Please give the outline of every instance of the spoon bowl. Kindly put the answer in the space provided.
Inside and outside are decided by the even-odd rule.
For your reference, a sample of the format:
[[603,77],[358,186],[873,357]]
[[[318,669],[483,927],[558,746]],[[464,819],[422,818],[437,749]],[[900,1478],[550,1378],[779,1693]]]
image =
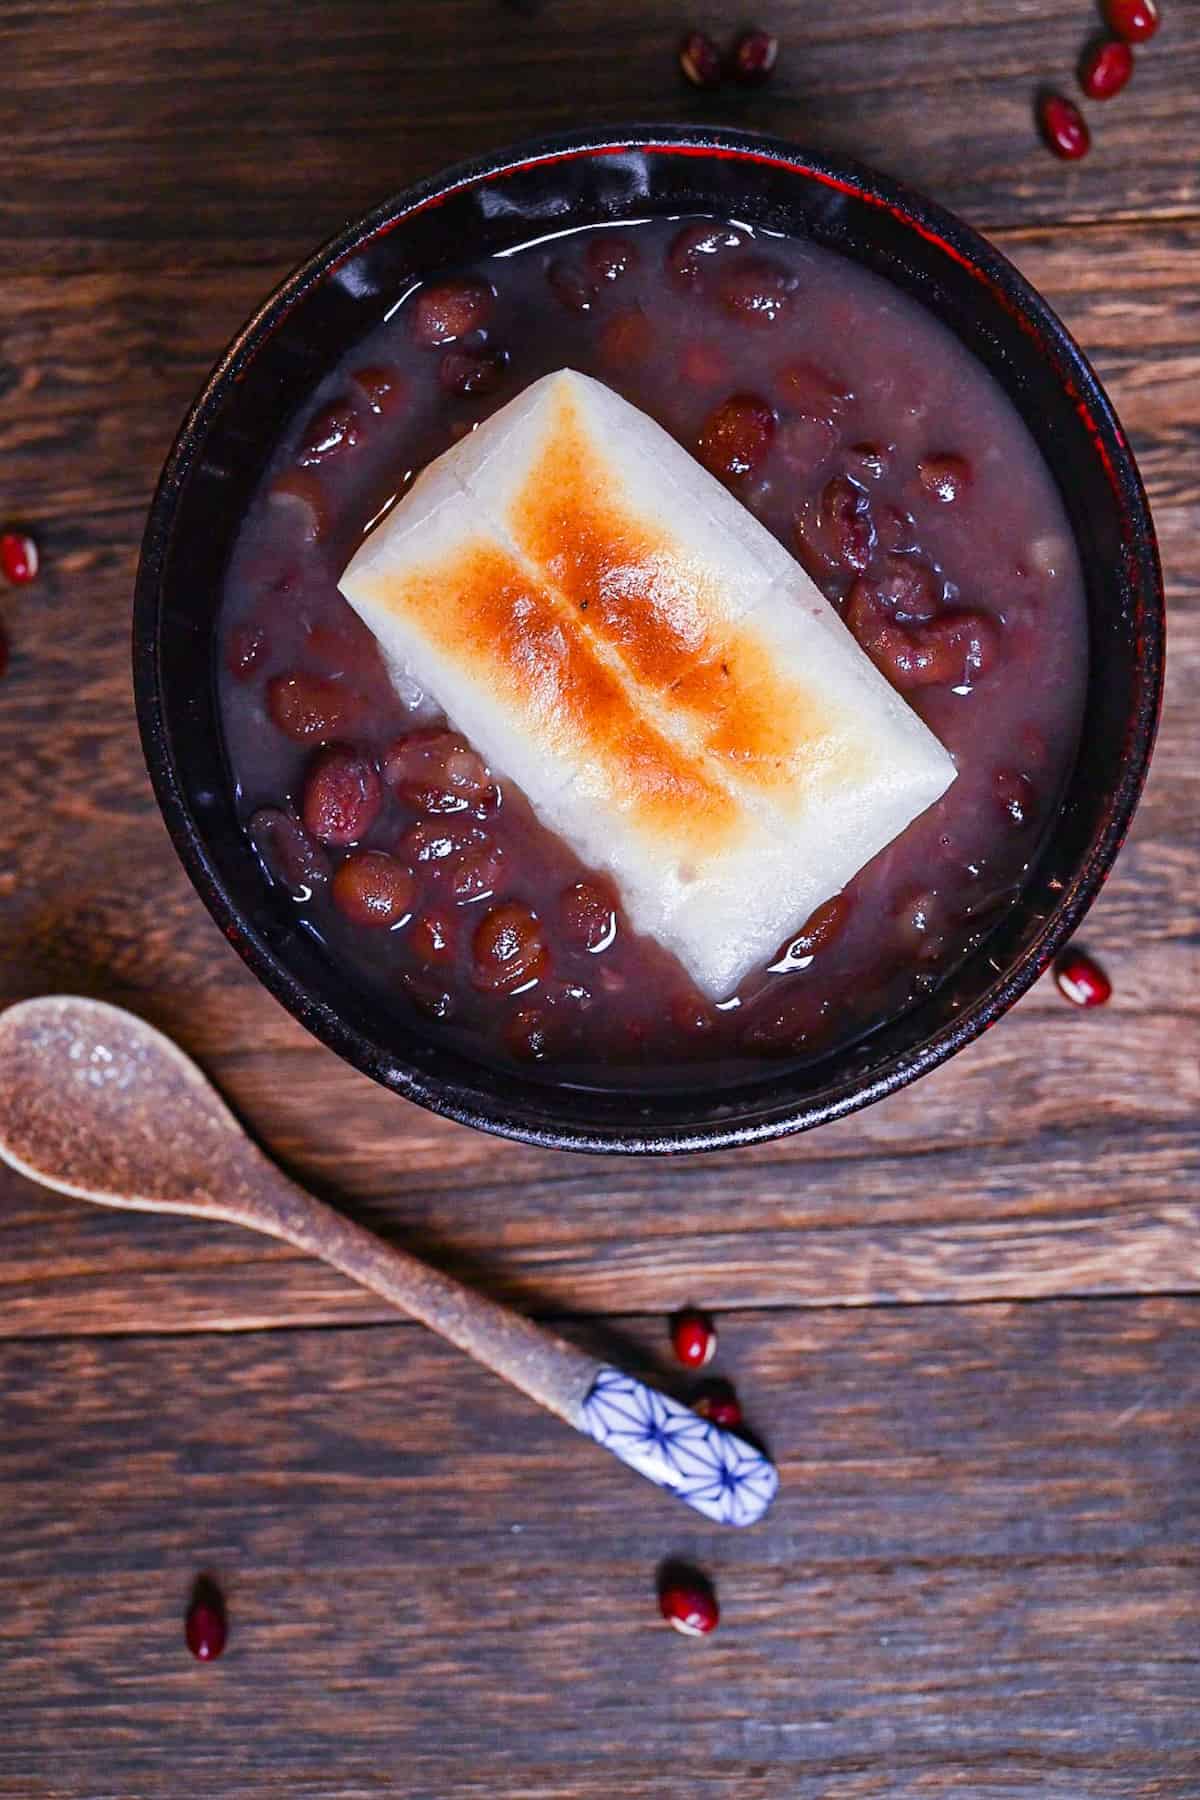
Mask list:
[[24,1175],[78,1198],[114,1207],[188,1213],[242,1221],[254,1178],[275,1170],[247,1136],[203,1073],[170,1039],[124,1009],[90,999],[56,995],[16,1004],[0,1015],[0,1093],[4,1094],[0,1154]]

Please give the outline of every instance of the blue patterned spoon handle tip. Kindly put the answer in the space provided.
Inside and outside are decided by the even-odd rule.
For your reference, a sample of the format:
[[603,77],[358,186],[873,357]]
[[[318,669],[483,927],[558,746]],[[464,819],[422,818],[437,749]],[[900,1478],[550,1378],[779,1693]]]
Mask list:
[[674,1494],[712,1520],[741,1527],[762,1519],[777,1491],[779,1479],[775,1466],[755,1447],[655,1389],[615,1369],[601,1367],[587,1393],[580,1411],[581,1429],[646,1478]]

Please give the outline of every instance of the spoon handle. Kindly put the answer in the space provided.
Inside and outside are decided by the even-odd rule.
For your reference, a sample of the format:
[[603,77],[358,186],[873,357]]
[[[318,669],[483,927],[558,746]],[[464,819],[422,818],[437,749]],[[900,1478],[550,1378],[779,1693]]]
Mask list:
[[254,1213],[243,1222],[264,1229],[325,1261],[418,1320],[652,1481],[718,1522],[744,1526],[761,1519],[779,1486],[776,1468],[756,1447],[646,1384],[602,1363],[543,1327],[422,1262],[282,1178],[256,1197]]
[[[595,1359],[524,1316],[475,1291],[409,1253],[390,1244],[314,1196],[281,1180],[268,1197],[276,1235],[325,1261],[449,1341],[570,1424],[578,1428],[580,1409],[598,1368]],[[247,1223],[261,1230],[267,1225],[265,1197],[260,1193]]]

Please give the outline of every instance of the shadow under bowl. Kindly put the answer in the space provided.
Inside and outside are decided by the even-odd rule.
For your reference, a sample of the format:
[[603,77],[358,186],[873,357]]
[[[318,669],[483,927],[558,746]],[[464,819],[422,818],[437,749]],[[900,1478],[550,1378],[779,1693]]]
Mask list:
[[[660,1152],[730,1147],[817,1125],[877,1099],[934,1067],[988,1028],[1036,980],[1079,923],[1118,853],[1145,777],[1160,702],[1164,633],[1162,585],[1152,524],[1136,466],[1110,404],[1082,353],[1046,304],[999,253],[951,214],[872,172],[737,130],[633,129],[559,137],[466,164],[394,197],[321,249],[266,301],[222,357],[182,428],[152,503],[138,572],[134,627],[135,694],[146,759],[168,828],[191,879],[220,926],[264,984],[317,1037],[384,1086],[455,1120],[538,1144],[589,1151]],[[1058,482],[1080,553],[1089,604],[1090,665],[1080,751],[1058,813],[1018,897],[981,947],[917,1005],[853,1045],[807,1065],[767,1064],[759,1078],[722,1088],[698,1066],[693,1086],[678,1091],[600,1090],[485,1067],[437,1041],[417,1021],[349,983],[267,880],[240,826],[222,744],[213,650],[224,572],[236,533],[280,433],[315,385],[413,280],[567,227],[677,213],[712,214],[814,240],[890,280],[936,314],[989,370],[1014,403]]]

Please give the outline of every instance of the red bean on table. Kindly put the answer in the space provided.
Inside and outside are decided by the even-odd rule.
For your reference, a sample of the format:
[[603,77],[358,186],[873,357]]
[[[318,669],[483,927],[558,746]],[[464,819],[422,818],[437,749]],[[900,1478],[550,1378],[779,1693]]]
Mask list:
[[1078,160],[1087,154],[1091,142],[1090,131],[1082,114],[1074,102],[1059,94],[1045,95],[1039,105],[1039,118],[1043,134],[1049,147],[1063,160]]
[[1104,0],[1104,11],[1108,24],[1117,35],[1130,43],[1144,43],[1157,32],[1161,21],[1157,0]]
[[680,69],[686,80],[696,87],[703,89],[714,89],[720,85],[723,74],[723,66],[720,52],[714,40],[704,32],[692,31],[685,35],[680,45],[678,58]]
[[1133,73],[1134,63],[1132,50],[1127,42],[1118,37],[1094,43],[1085,54],[1080,69],[1080,85],[1086,96],[1094,100],[1105,100],[1113,97],[1127,85]]

